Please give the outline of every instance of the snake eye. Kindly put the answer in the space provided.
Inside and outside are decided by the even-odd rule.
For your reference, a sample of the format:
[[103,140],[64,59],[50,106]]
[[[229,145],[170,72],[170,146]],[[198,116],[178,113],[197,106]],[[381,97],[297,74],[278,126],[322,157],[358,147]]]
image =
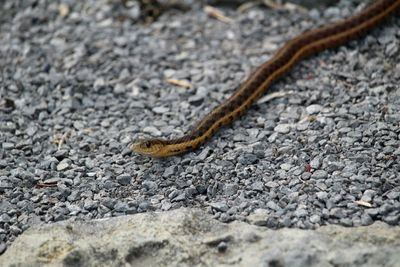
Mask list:
[[151,143],[150,142],[146,142],[145,145],[148,149],[149,148],[151,147]]

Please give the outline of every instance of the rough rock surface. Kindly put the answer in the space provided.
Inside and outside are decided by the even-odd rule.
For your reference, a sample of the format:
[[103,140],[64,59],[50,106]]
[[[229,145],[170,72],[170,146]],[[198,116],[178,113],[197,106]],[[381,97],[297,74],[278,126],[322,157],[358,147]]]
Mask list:
[[[72,224],[66,221],[47,225],[33,227],[20,236],[0,259],[5,266],[43,266],[47,265],[60,266],[139,266],[147,267],[154,266],[395,266],[400,260],[400,228],[378,222],[368,227],[347,228],[338,226],[324,226],[315,231],[310,230],[288,229],[273,230],[237,221],[230,224],[221,223],[202,211],[190,209],[179,209],[174,211],[148,213]],[[25,252],[22,256],[21,251]]]

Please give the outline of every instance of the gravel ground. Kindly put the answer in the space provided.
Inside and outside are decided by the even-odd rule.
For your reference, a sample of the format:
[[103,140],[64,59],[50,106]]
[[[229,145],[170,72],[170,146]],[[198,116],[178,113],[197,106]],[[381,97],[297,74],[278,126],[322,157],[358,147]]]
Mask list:
[[[338,224],[347,226],[368,225],[378,220],[397,226],[400,216],[400,86],[400,18],[391,18],[386,25],[375,30],[363,39],[304,61],[271,89],[273,99],[260,101],[239,121],[224,129],[197,151],[164,160],[151,159],[130,153],[129,147],[136,138],[147,136],[179,137],[213,107],[225,99],[254,68],[270,58],[277,48],[302,31],[351,14],[366,5],[344,0],[337,6],[323,10],[297,11],[282,11],[253,7],[242,13],[229,7],[222,8],[234,21],[230,24],[221,22],[206,15],[202,8],[194,6],[189,12],[168,11],[154,24],[144,25],[128,18],[137,16],[137,8],[124,9],[115,1],[106,0],[26,1],[5,0],[0,8],[0,143],[0,253],[20,234],[32,224],[65,220],[87,220],[155,210],[168,210],[180,207],[201,207],[223,222],[263,217],[259,223],[271,228],[294,227],[309,229],[326,224]],[[190,90],[166,83],[169,78],[188,80],[193,86]]]

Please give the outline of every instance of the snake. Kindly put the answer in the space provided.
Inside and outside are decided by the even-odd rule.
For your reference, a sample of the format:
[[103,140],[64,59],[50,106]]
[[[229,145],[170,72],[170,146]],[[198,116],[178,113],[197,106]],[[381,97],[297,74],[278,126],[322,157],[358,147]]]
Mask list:
[[275,81],[279,79],[301,60],[315,54],[327,49],[337,47],[361,36],[384,21],[390,15],[400,8],[400,0],[376,0],[361,11],[354,15],[312,30],[305,31],[296,37],[290,40],[274,54],[271,59],[267,61],[257,68],[238,88],[230,97],[211,111],[184,136],[172,139],[153,138],[151,139],[140,139],[132,145],[131,149],[136,153],[151,157],[160,158],[172,156],[188,152],[196,149],[207,141],[222,127],[231,123],[245,113],[255,101],[259,99]]

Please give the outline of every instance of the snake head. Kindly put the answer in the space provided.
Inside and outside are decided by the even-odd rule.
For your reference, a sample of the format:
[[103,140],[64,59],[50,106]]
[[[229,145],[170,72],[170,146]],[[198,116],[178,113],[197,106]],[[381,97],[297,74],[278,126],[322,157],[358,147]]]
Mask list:
[[133,143],[132,150],[137,153],[148,156],[155,157],[162,157],[163,155],[163,151],[168,143],[164,140],[160,139],[149,139],[147,140],[140,140],[134,144]]

